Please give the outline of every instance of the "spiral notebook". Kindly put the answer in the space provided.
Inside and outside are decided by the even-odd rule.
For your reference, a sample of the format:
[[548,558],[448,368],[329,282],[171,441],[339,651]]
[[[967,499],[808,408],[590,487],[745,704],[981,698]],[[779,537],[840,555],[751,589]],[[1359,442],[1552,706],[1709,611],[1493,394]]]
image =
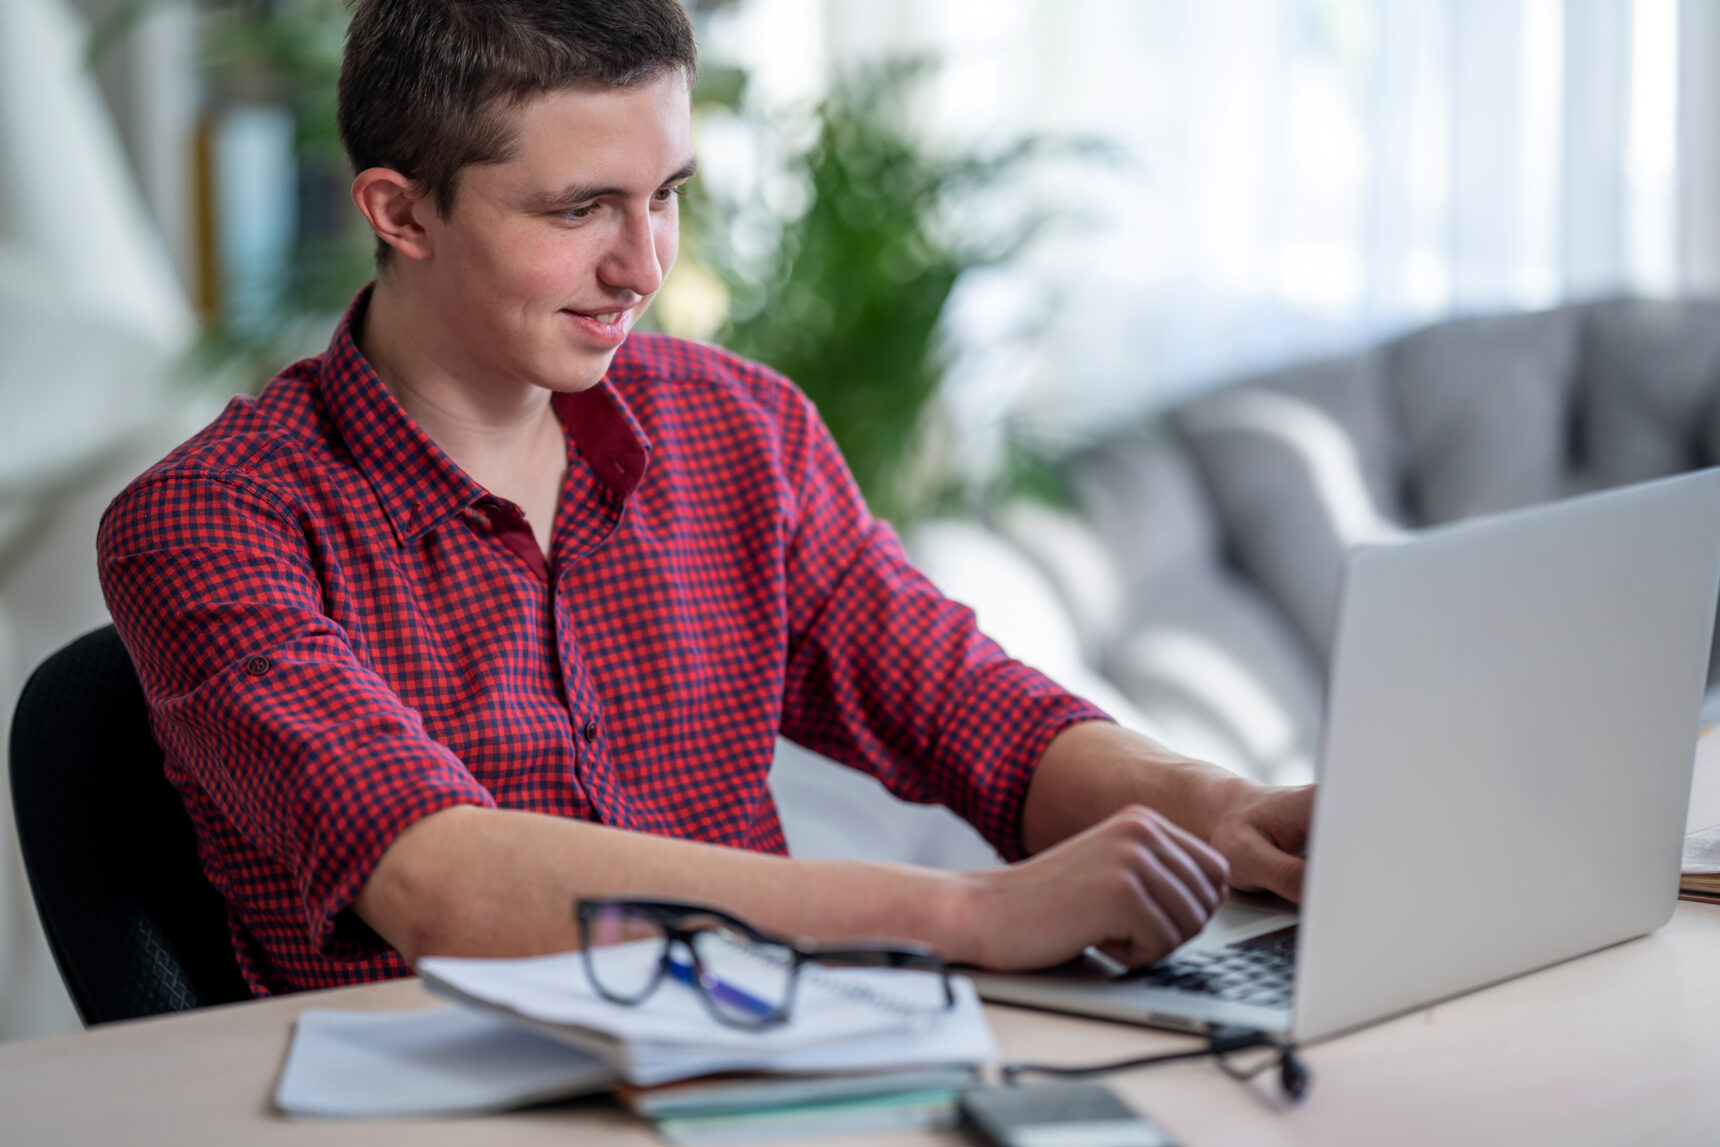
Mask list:
[[[626,1007],[602,998],[590,986],[578,951],[536,958],[499,960],[437,957],[421,960],[416,969],[430,991],[595,1054],[628,1083],[646,1086],[718,1072],[747,1071],[805,1074],[907,1067],[979,1065],[996,1057],[995,1045],[973,986],[964,978],[955,978],[955,1007],[930,1014],[893,1005],[894,1000],[922,994],[908,989],[906,978],[929,974],[905,969],[855,968],[807,968],[802,974],[788,1023],[758,1031],[734,1028],[715,1021],[692,988],[671,978],[640,1004]],[[638,959],[657,960],[661,947],[641,945]]]

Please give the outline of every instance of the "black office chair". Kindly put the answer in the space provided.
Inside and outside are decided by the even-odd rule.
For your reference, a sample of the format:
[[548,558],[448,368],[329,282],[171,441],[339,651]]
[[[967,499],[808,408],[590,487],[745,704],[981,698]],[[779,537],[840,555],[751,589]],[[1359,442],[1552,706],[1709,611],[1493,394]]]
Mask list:
[[144,696],[126,651],[111,625],[74,640],[37,667],[20,696],[11,732],[10,765],[14,813],[29,881],[54,958],[83,1022],[93,1024],[242,1000],[250,996],[233,956],[224,903],[202,873],[196,854],[193,829],[179,796],[162,774],[163,753],[151,737]]

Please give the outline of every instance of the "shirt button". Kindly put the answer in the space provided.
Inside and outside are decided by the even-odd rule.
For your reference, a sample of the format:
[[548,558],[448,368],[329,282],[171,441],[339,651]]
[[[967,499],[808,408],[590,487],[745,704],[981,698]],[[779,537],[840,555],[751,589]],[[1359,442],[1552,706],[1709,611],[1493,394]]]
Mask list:
[[267,657],[255,656],[246,660],[243,666],[244,672],[253,677],[259,677],[268,673],[271,667],[271,662]]
[[588,743],[595,741],[598,733],[598,726],[596,720],[588,720],[584,725],[582,731],[583,738]]

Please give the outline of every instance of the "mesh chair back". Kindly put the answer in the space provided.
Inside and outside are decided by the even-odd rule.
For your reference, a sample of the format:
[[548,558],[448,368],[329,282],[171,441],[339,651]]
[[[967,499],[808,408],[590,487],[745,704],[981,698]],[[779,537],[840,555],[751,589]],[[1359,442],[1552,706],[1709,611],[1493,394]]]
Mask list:
[[50,657],[32,675],[19,699],[11,735],[10,760],[14,812],[30,885],[57,965],[85,1024],[133,1018],[250,998],[233,956],[224,903],[203,875],[197,859],[193,829],[179,796],[162,774],[163,754],[152,738],[144,697],[131,662],[113,627],[108,626],[77,639]]

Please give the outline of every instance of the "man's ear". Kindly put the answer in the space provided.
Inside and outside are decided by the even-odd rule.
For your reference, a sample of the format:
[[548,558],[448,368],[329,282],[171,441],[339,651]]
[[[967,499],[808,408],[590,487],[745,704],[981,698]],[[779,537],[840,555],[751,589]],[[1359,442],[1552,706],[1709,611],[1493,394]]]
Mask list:
[[433,209],[427,197],[404,174],[388,168],[372,167],[359,173],[352,184],[352,199],[376,235],[405,258],[420,260],[429,258],[432,252],[429,232],[423,222],[422,213]]

